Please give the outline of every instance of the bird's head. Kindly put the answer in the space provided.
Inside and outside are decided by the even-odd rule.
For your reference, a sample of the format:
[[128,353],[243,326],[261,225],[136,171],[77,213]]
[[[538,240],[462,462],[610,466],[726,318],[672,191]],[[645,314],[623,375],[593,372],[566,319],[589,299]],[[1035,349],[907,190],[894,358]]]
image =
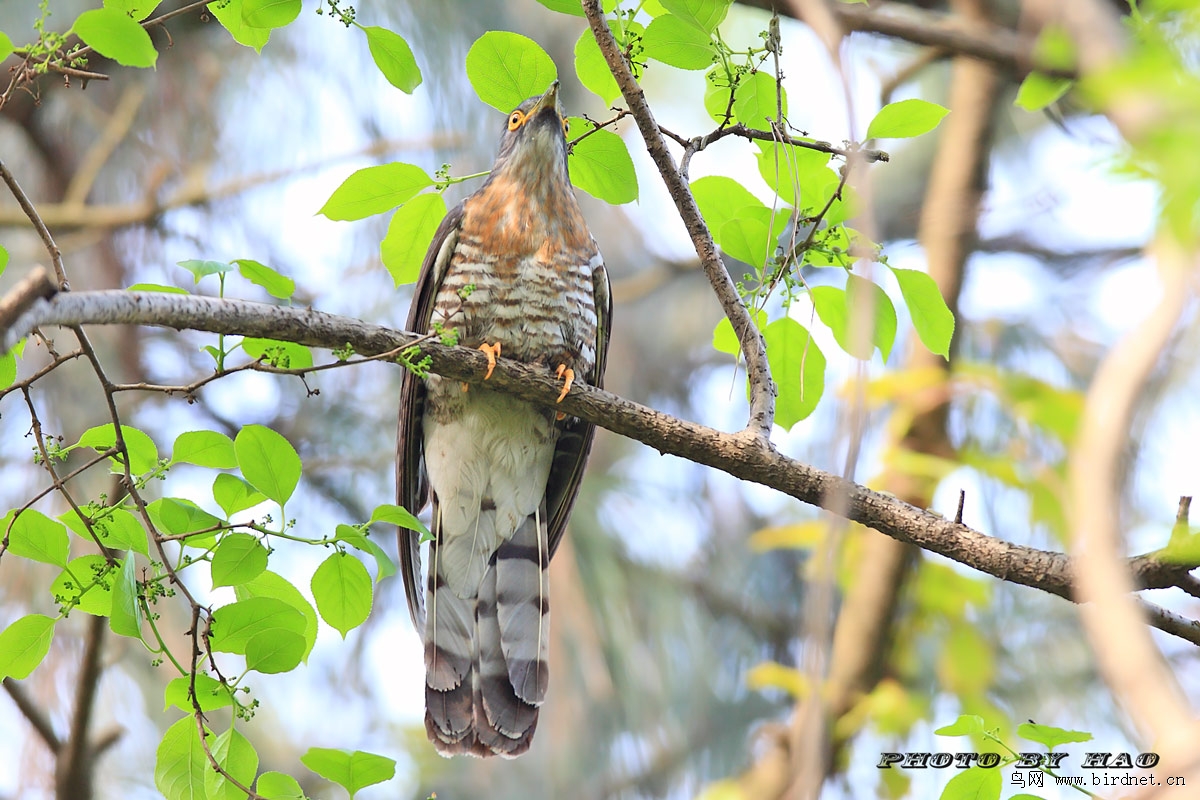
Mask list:
[[504,173],[529,180],[559,179],[568,180],[566,160],[566,119],[561,113],[558,102],[559,80],[554,80],[544,95],[527,99],[508,115],[498,155],[492,173]]

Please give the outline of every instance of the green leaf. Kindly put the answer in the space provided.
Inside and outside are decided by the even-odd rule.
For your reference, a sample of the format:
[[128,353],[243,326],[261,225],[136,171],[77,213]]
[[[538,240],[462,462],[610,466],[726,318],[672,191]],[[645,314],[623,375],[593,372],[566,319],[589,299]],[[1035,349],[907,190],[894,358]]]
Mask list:
[[67,563],[69,551],[69,538],[63,525],[34,509],[26,509],[13,519],[14,510],[9,512],[0,522],[0,539],[4,539],[4,531],[8,531],[8,551],[17,556],[39,562],[65,567]]
[[[12,53],[15,48],[10,38],[4,33],[0,31],[0,61],[4,60]],[[3,267],[7,262],[7,250],[0,257],[0,273],[3,273]],[[4,250],[1,246],[0,250]]]
[[238,601],[214,610],[212,617],[212,646],[215,651],[244,654],[249,640],[259,634],[283,631],[303,635],[305,628],[305,616],[292,605],[282,600],[270,597],[259,596]]
[[[143,474],[156,468],[158,463],[157,449],[152,439],[141,430],[129,426],[121,425],[121,434],[125,447],[128,452],[130,472],[135,475]],[[75,446],[82,447],[90,447],[101,453],[116,445],[115,428],[111,422],[92,428],[84,432]],[[111,459],[117,464],[122,464],[119,454]]]
[[541,46],[529,38],[516,33],[501,31],[489,31],[474,42],[466,57],[467,76],[480,99],[485,103],[507,114],[527,98],[543,93],[557,76],[557,70],[553,61]]
[[785,202],[799,208],[807,208],[815,212],[828,196],[825,188],[839,183],[839,177],[829,166],[830,154],[807,148],[768,142],[758,142],[759,151],[757,157],[759,172],[766,183]]
[[201,279],[209,275],[229,273],[234,269],[233,263],[206,260],[191,259],[177,262],[177,265],[182,267],[194,276],[194,281],[197,285]]
[[211,769],[199,737],[196,720],[190,714],[177,721],[169,727],[156,751],[155,786],[166,800],[207,800],[207,793],[204,787],[206,775]]
[[954,316],[947,306],[936,283],[928,274],[915,270],[891,268],[898,282],[914,326],[921,340],[930,351],[947,359],[955,325]]
[[369,615],[372,603],[372,583],[369,573],[358,559],[344,553],[334,552],[316,569],[311,582],[312,594],[322,619],[345,637],[350,630],[363,623]]
[[423,258],[431,243],[439,225],[447,213],[446,204],[441,194],[429,193],[417,196],[396,211],[389,224],[388,230],[380,246],[381,259],[397,286],[413,282],[417,279]]
[[369,524],[380,522],[419,532],[425,535],[432,535],[428,528],[414,515],[399,505],[389,504],[381,504],[375,508],[370,519]]
[[370,53],[377,67],[390,84],[410,95],[422,83],[422,75],[409,45],[403,37],[385,28],[376,26],[366,26],[361,28],[366,35]]
[[733,0],[660,0],[663,7],[676,16],[704,31],[711,33],[724,19]]
[[908,138],[921,135],[935,129],[944,116],[949,113],[949,109],[934,103],[918,99],[908,99],[886,105],[876,115],[867,128],[867,138]]
[[184,289],[179,287],[150,283],[137,283],[127,287],[127,291],[136,292],[150,292],[180,294],[185,295],[190,294]]
[[[601,98],[606,105],[612,105],[621,93],[603,55],[598,46],[590,29],[585,27],[575,45],[574,52],[574,63],[577,76],[584,87]],[[615,22],[609,21],[609,27],[616,34]]]
[[234,442],[238,463],[246,480],[259,491],[282,506],[290,498],[298,483],[302,469],[300,458],[293,447],[282,435],[261,425],[247,425],[239,432]]
[[252,580],[235,587],[235,595],[238,600],[244,600],[254,597],[265,597],[281,601],[294,608],[304,617],[305,623],[301,634],[306,645],[301,658],[306,660],[314,645],[318,634],[318,617],[314,608],[295,586],[279,575],[268,570],[262,573]]
[[304,637],[300,634],[283,631],[270,631],[253,636],[246,644],[246,668],[266,674],[276,674],[290,671],[300,664],[305,654],[306,644]]
[[0,388],[6,388],[12,385],[16,381],[17,373],[16,355],[12,350],[0,356]]
[[303,764],[318,775],[345,788],[352,797],[363,788],[392,779],[395,773],[395,760],[386,757],[362,751],[349,751],[314,747],[309,749],[300,759]]
[[291,298],[295,291],[295,282],[273,269],[254,260],[248,259],[236,259],[232,263],[238,265],[239,270],[243,277],[267,291],[273,297],[284,300]]
[[234,475],[223,473],[216,476],[214,480],[212,491],[214,499],[228,517],[232,517],[235,513],[252,508],[267,500],[266,496],[256,490],[245,481]]
[[138,586],[134,553],[128,553],[122,563],[120,569],[114,573],[110,622],[110,628],[119,635],[141,639],[142,610],[138,600]]
[[245,337],[241,344],[244,351],[251,357],[256,359],[265,358],[266,363],[281,369],[307,369],[313,367],[313,359],[311,350],[306,346],[286,341],[249,337]]
[[[571,180],[575,186],[597,198],[615,205],[628,203],[638,199],[638,184],[633,162],[625,143],[619,135],[607,130],[595,130],[584,139],[575,144],[568,162]],[[581,118],[570,118],[570,124],[577,130],[588,130],[588,122]]]
[[149,35],[141,25],[126,14],[112,8],[102,8],[82,12],[71,27],[79,38],[102,55],[112,59],[124,66],[139,67],[153,67],[157,59],[157,52]]
[[691,190],[701,213],[710,230],[716,235],[726,223],[738,217],[741,210],[746,207],[767,208],[764,204],[743,186],[732,178],[721,176],[707,176],[691,182]]
[[223,537],[212,554],[211,572],[214,589],[221,586],[234,586],[252,580],[266,569],[268,560],[268,552],[256,536],[245,533],[231,533]]
[[138,22],[147,18],[160,4],[162,0],[103,0],[103,7],[117,10],[129,16]]
[[301,0],[243,0],[242,7],[242,19],[245,24],[253,28],[272,29],[288,25],[298,17],[301,9]]
[[995,674],[995,654],[990,642],[971,624],[961,622],[952,625],[949,633],[943,641],[937,659],[937,675],[947,690],[961,697],[981,695],[990,688]]
[[[149,556],[149,543],[146,532],[140,519],[124,508],[109,507],[93,512],[92,529],[103,545],[116,550],[131,550]],[[83,540],[89,542],[93,541],[87,527],[77,513],[72,509],[60,515],[58,519]]]
[[306,800],[306,796],[298,782],[290,776],[280,772],[268,771],[259,776],[255,788],[255,792],[267,800]]
[[716,51],[709,33],[677,16],[666,15],[654,19],[647,27],[642,41],[645,56],[669,65],[688,70],[706,69],[712,65]]
[[777,82],[773,75],[763,71],[759,71],[752,74],[739,85],[736,91],[733,109],[736,120],[753,129],[770,130],[769,118],[779,121],[779,110],[778,105],[781,100],[784,116],[788,113],[787,97],[782,85]]
[[1089,742],[1093,739],[1093,735],[1085,731],[1071,730],[1034,723],[1023,723],[1018,726],[1016,731],[1017,735],[1027,740],[1043,744],[1049,751],[1053,751],[1061,744]]
[[722,248],[727,254],[746,264],[761,269],[775,250],[776,240],[772,238],[769,225],[761,219],[749,215],[732,219],[721,226],[715,237]]
[[[202,711],[210,711],[233,705],[233,698],[229,687],[208,675],[200,673],[195,676],[195,694]],[[164,711],[173,706],[190,714],[194,711],[193,704],[189,694],[192,684],[192,675],[184,675],[169,682],[164,693]]]
[[246,24],[243,20],[243,8],[244,0],[229,0],[225,3],[218,0],[209,4],[207,8],[230,33],[235,41],[245,46],[250,47],[260,52],[269,39],[271,31],[266,28],[257,28]]
[[762,332],[766,341],[768,361],[779,391],[776,412],[776,423],[787,431],[797,422],[809,416],[816,407],[824,390],[825,358],[805,328],[794,320],[786,317],[770,323]]
[[940,800],[999,800],[1002,786],[1002,770],[997,768],[987,769],[975,766],[959,773],[950,779],[940,796]]
[[[259,758],[251,743],[233,727],[216,737],[210,747],[213,757],[226,773],[243,785],[250,786],[253,782],[258,768]],[[247,794],[238,788],[223,774],[211,768],[205,774],[204,785],[208,800],[245,800]]]
[[[576,0],[537,0],[540,4],[553,11],[569,15],[581,17],[585,16],[580,3]],[[606,14],[610,12],[615,5],[616,0],[603,0],[602,7]]]
[[975,715],[960,715],[954,723],[937,729],[933,732],[939,736],[973,736],[985,731],[985,724],[982,717]]
[[177,437],[172,448],[172,461],[182,463],[188,463],[203,467],[218,469],[231,469],[237,467],[237,461],[232,440],[228,436],[215,431],[202,430],[184,432]]
[[[736,356],[740,355],[741,349],[738,339],[728,318],[723,317],[714,328],[713,339],[714,350]],[[750,312],[755,324],[760,330],[767,324],[767,316],[765,312],[760,310],[754,310]]]
[[[223,521],[202,509],[192,501],[184,498],[167,497],[156,500],[147,505],[147,511],[152,521],[159,530],[174,535],[181,535],[214,528],[221,525]],[[208,532],[181,540],[182,545],[207,549],[215,543],[214,532]]]
[[[877,346],[886,361],[896,335],[897,320],[894,308],[886,293],[874,283],[854,275],[848,275],[847,291],[831,286],[813,286],[810,295],[818,316],[825,325],[829,327],[840,347],[850,355],[863,360],[869,359]],[[861,299],[867,295],[872,306],[873,319],[866,342],[856,342],[852,322],[854,310],[865,306],[868,301]]]
[[394,162],[356,170],[340,185],[317,213],[336,221],[356,220],[388,211],[407,202],[424,189],[433,185],[434,181],[422,168],[407,163]]
[[65,605],[74,603],[74,609],[93,615],[106,617],[111,615],[113,570],[103,556],[92,554],[78,557],[70,561],[67,566],[52,583],[50,588],[52,596],[59,602]]
[[55,619],[39,614],[31,614],[16,620],[0,633],[0,680],[10,677],[19,680],[25,679],[44,659],[53,640]]
[[1072,86],[1074,81],[1067,78],[1054,78],[1038,72],[1031,72],[1021,83],[1013,104],[1028,111],[1041,111],[1061,98]]
[[375,580],[377,582],[396,573],[396,568],[388,555],[381,547],[358,528],[344,524],[336,525],[337,539],[344,542],[361,551],[368,553],[374,557],[377,565],[377,574]]

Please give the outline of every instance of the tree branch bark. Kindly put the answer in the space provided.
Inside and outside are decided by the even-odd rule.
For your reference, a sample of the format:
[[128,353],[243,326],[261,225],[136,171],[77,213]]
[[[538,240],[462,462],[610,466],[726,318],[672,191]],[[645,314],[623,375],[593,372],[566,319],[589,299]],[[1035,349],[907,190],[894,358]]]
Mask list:
[[[1067,555],[1006,542],[782,455],[762,438],[724,432],[675,417],[586,385],[575,385],[557,408],[670,455],[674,455],[780,491],[810,505],[827,509],[903,542],[909,543],[1004,580],[1074,600],[1072,566]],[[409,346],[421,339],[418,335],[309,309],[199,296],[118,291],[62,292],[50,300],[39,300],[9,330],[0,332],[5,350],[32,328],[53,325],[135,324],[269,338],[331,350],[349,344],[358,355],[374,356]],[[552,408],[562,385],[550,370],[500,358],[486,386]],[[487,368],[487,356],[475,350],[422,341],[416,347],[430,357],[432,372],[471,384],[481,384]],[[1164,588],[1186,579],[1189,567],[1161,562],[1151,555],[1127,559],[1127,565],[1140,588]],[[1200,623],[1185,621],[1146,602],[1152,624],[1200,646]]]

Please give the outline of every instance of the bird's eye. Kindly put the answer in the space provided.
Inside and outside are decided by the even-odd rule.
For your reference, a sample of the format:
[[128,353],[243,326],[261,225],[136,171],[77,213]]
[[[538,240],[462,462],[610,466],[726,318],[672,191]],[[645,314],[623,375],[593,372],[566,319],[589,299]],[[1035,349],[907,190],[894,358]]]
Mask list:
[[564,136],[565,135],[569,134],[569,121],[564,117],[562,120]]
[[526,120],[526,115],[518,110],[514,110],[508,119],[507,127],[509,131],[514,131],[523,125]]

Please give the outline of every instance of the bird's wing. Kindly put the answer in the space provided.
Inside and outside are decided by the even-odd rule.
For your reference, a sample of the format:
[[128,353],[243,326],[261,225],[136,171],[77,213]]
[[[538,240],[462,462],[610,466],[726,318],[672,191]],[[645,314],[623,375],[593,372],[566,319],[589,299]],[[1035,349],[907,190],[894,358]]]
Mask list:
[[[425,382],[407,368],[402,376],[397,444],[397,481],[398,503],[412,514],[417,515],[428,500],[428,484],[423,462],[423,443],[422,422],[425,398]],[[429,330],[437,293],[444,279],[457,243],[463,218],[463,206],[461,202],[449,212],[438,227],[421,266],[406,326],[409,331],[423,335]],[[402,576],[410,614],[418,632],[424,629],[424,601],[419,550],[420,533],[401,528],[398,532]]]
[[[570,417],[558,440],[547,488],[547,507],[549,514],[548,532],[549,552],[552,557],[562,536],[568,518],[577,495],[594,436],[594,424]],[[593,271],[594,300],[597,319],[595,357],[595,366],[586,379],[588,385],[598,388],[603,388],[612,312],[612,302],[608,275],[601,260]]]

